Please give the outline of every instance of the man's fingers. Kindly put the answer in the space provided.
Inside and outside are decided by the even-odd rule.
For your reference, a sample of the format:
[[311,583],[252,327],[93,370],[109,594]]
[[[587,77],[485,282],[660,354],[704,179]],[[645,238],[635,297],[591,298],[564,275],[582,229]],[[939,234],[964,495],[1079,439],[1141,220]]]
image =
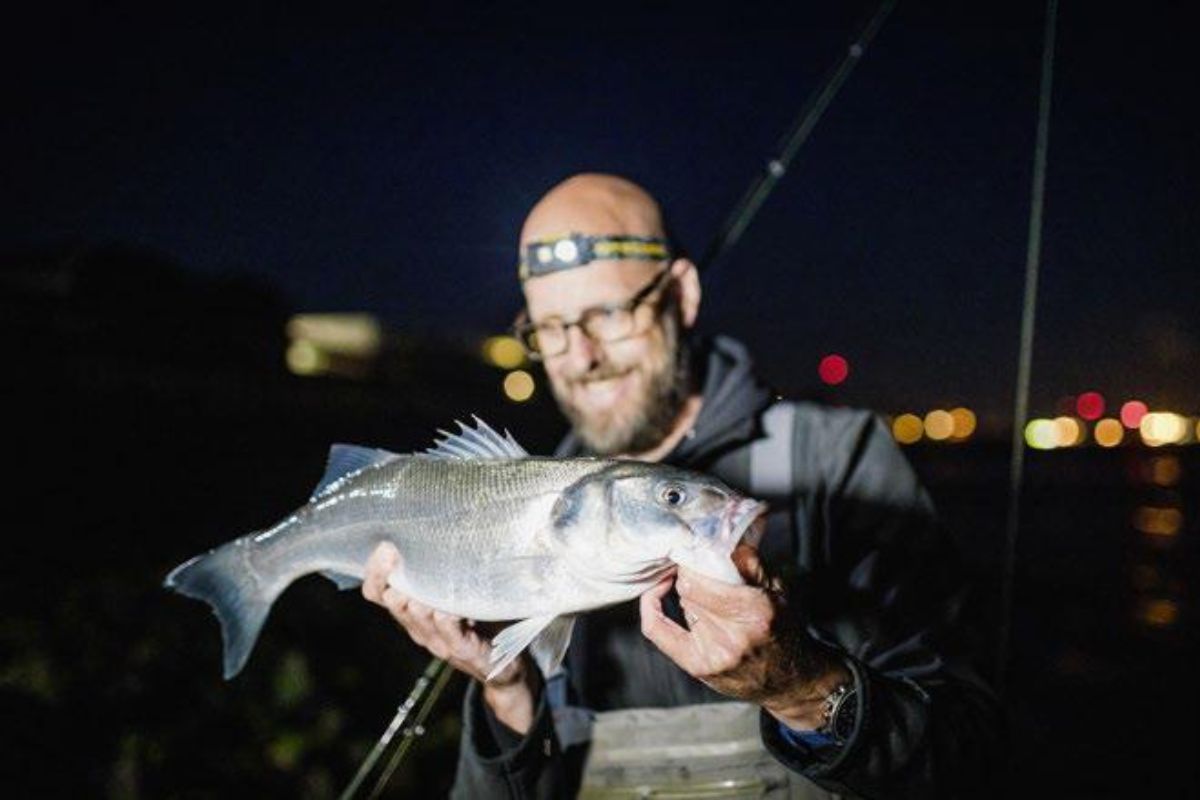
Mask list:
[[387,577],[399,563],[400,555],[398,551],[392,544],[385,542],[378,545],[371,554],[367,562],[361,589],[364,597],[371,602],[382,604],[382,597],[387,587]]
[[378,603],[383,606],[395,617],[400,621],[408,616],[408,607],[411,599],[406,595],[391,587],[387,587],[383,591],[379,598]]
[[741,543],[736,546],[731,554],[731,559],[739,573],[748,585],[763,587],[768,585],[768,577],[762,563],[757,549],[745,543]]
[[728,617],[742,614],[760,600],[761,590],[756,586],[739,586],[726,583],[685,568],[680,568],[676,587],[681,599],[688,601],[693,606],[707,610],[719,617]]
[[661,582],[643,594],[639,602],[642,633],[657,647],[674,662],[686,671],[692,672],[694,668],[695,654],[690,634],[663,613],[662,606],[662,598],[671,590],[671,580]]
[[462,618],[435,610],[432,618],[435,629],[446,645],[450,653],[464,660],[473,658],[478,655],[479,647],[479,637],[467,629]]
[[[442,637],[434,623],[433,617],[434,613],[431,608],[410,598],[405,598],[401,609],[393,613],[409,634],[413,640],[440,657],[445,657],[445,649],[440,646]],[[394,589],[389,588],[384,594],[399,606],[399,601],[393,598],[404,597]]]

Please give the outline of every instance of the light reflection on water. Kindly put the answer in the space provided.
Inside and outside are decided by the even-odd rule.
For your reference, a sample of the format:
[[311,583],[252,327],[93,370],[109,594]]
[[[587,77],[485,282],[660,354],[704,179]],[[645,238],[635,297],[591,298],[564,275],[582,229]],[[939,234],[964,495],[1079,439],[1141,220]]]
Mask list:
[[1132,515],[1132,527],[1136,535],[1131,559],[1149,558],[1154,563],[1166,561],[1164,565],[1139,564],[1132,572],[1130,584],[1134,595],[1133,616],[1146,629],[1157,631],[1172,627],[1179,622],[1186,584],[1182,577],[1185,572],[1177,560],[1164,559],[1162,551],[1170,547],[1186,526],[1185,508],[1181,494],[1173,489],[1183,481],[1183,467],[1179,455],[1156,454],[1139,454],[1141,461],[1134,493],[1146,497],[1146,504],[1137,506]]
[[[1163,736],[1164,731],[1194,729],[1193,709],[1200,706],[1200,626],[1195,625],[1195,575],[1200,573],[1200,549],[1197,500],[1200,495],[1200,446],[1149,448],[1129,446],[1028,452],[1017,553],[1010,660],[1005,701],[1012,721],[1012,796],[1022,796],[1030,784],[1052,797],[1186,796],[1180,787],[1194,787],[1192,737]],[[988,623],[998,620],[1009,451],[1000,445],[953,451],[918,445],[906,449],[933,494],[950,528],[958,535],[976,574]]]

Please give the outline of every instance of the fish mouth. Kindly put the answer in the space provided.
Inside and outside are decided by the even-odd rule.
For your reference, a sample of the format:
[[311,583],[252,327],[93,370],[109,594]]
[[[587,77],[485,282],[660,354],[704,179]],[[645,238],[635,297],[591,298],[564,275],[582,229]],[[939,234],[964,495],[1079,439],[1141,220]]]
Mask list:
[[758,547],[766,528],[766,514],[769,508],[764,502],[748,498],[743,498],[730,506],[726,511],[722,523],[722,541],[728,544],[730,552],[743,541],[753,547]]

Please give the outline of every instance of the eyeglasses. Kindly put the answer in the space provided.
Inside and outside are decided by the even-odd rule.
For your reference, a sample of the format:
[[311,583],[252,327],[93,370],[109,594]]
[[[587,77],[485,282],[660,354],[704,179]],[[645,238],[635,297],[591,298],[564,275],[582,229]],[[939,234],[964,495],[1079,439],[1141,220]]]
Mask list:
[[671,271],[668,265],[653,280],[625,302],[597,306],[584,310],[575,320],[567,321],[554,317],[535,323],[526,320],[527,311],[523,311],[512,329],[513,335],[522,343],[532,361],[560,355],[568,350],[569,343],[568,331],[572,327],[577,327],[593,341],[609,343],[632,337],[638,333],[635,315],[638,307],[647,301],[654,292],[666,284]]

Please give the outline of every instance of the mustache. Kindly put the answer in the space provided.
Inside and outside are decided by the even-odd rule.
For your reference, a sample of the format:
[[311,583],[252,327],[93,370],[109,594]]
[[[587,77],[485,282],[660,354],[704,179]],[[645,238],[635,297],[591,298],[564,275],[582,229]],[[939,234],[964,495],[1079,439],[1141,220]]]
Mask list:
[[609,379],[623,376],[632,370],[627,366],[620,366],[606,363],[599,365],[592,369],[579,375],[570,377],[571,383],[584,383]]

